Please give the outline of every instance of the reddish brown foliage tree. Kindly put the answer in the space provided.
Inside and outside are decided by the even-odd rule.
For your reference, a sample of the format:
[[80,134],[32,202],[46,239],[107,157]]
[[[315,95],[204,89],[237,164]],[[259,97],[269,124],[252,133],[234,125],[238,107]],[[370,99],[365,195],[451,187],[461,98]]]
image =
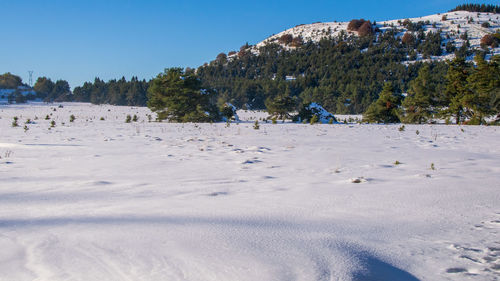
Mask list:
[[359,28],[364,24],[365,20],[364,19],[356,20],[358,19],[354,19],[350,21],[347,27],[347,30],[350,31],[358,31]]
[[371,24],[370,21],[365,21],[358,30],[358,35],[361,36],[365,36],[373,34],[373,29]]
[[494,38],[491,34],[487,34],[482,38],[481,39],[481,44],[485,44],[483,45],[489,46],[493,45],[494,42],[495,44],[495,36]]
[[221,54],[217,55],[216,60],[217,63],[219,63],[223,64],[227,62],[227,55],[224,53],[219,53]]
[[416,40],[415,41],[415,36],[408,32],[407,32],[403,35],[402,39],[402,43],[406,45],[412,45],[414,44]]
[[298,37],[293,38],[292,43],[291,41],[291,46],[294,47],[300,47],[303,43],[303,41],[301,37],[300,36]]
[[488,34],[484,36],[481,40],[481,44],[483,44],[487,46],[490,46],[494,44],[495,40],[495,39],[492,35]]
[[290,34],[285,34],[283,35],[278,39],[279,43],[287,45],[291,43],[292,43],[293,39],[294,39],[292,35]]

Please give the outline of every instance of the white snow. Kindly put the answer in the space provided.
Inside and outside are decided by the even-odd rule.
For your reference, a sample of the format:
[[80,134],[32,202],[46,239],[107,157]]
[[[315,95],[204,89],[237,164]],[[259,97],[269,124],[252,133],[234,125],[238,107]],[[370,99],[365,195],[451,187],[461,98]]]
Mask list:
[[[65,104],[63,109],[56,105],[29,104],[0,106],[0,280],[354,280],[494,280],[499,278],[500,234],[500,132],[498,127],[426,125],[406,125],[406,131],[398,131],[399,125],[361,125],[260,124],[260,130],[253,130],[253,120],[236,124],[175,124],[146,122],[149,109],[81,104]],[[140,118],[138,123],[124,123],[127,114],[135,114]],[[19,116],[21,127],[10,127],[14,116]],[[27,117],[34,121],[25,133],[23,126]],[[56,127],[49,129],[51,120],[57,121]],[[70,124],[69,116],[73,114],[77,119]],[[50,121],[43,118],[52,113]],[[239,112],[243,120],[249,117]]]

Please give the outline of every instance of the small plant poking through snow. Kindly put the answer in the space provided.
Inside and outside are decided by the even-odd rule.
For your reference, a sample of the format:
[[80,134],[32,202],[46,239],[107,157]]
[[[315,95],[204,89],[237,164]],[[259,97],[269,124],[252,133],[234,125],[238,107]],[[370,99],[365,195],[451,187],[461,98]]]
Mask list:
[[100,121],[105,121],[105,119],[106,118],[102,117],[101,116]]
[[50,120],[50,116],[48,115],[46,115],[45,120]]
[[24,132],[27,132],[29,129],[27,125],[24,125]]
[[435,170],[435,164],[433,163],[431,163],[431,168],[430,166],[431,170]]
[[68,121],[73,122],[74,122],[76,118],[75,117],[73,114],[71,115],[70,116],[70,120]]
[[253,127],[255,130],[259,130],[260,128],[258,121],[256,120]]
[[394,165],[401,165],[402,163],[400,161],[396,160],[394,163]]
[[134,122],[138,122],[138,116],[134,114],[132,120]]
[[8,158],[12,156],[11,155],[14,153],[10,150],[6,150],[8,151],[5,151],[4,156],[4,158]]
[[317,115],[313,115],[311,119],[310,120],[310,124],[313,125],[317,123],[318,121],[318,117]]
[[398,128],[398,129],[400,132],[405,131],[405,125],[403,125]]
[[132,118],[129,114],[128,116],[127,114],[125,122],[127,123],[131,123]]
[[56,123],[53,119],[50,123],[51,127],[51,128],[55,127]]
[[351,181],[353,183],[360,184],[358,183],[363,183],[367,181],[364,177],[359,177],[357,178],[352,178]]
[[419,135],[420,134],[419,130],[416,130],[416,135]]
[[18,121],[18,117],[16,116],[13,118],[12,127],[18,127],[19,126]]

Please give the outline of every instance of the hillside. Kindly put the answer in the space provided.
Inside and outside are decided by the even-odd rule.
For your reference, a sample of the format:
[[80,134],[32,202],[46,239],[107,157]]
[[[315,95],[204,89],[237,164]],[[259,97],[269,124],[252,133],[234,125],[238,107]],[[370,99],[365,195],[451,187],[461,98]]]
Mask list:
[[281,95],[288,95],[296,99],[298,103],[317,102],[329,111],[338,114],[362,114],[378,96],[386,82],[391,82],[398,94],[406,93],[422,66],[429,65],[437,99],[444,94],[448,66],[446,61],[458,57],[464,58],[470,63],[477,54],[489,61],[492,56],[500,54],[500,14],[458,11],[410,19],[391,20],[377,23],[359,19],[345,22],[316,23],[305,25],[300,25],[272,36],[253,46],[247,44],[241,47],[239,52],[220,53],[215,60],[197,69],[197,73],[206,87],[216,89],[219,94],[219,101],[229,102],[240,108],[261,109],[265,108],[265,100]]
[[[385,32],[395,27],[400,31],[396,36],[402,38],[407,31],[416,35],[419,23],[424,33],[440,31],[440,34],[443,39],[443,54],[432,58],[441,60],[453,58],[453,54],[447,53],[445,46],[450,41],[457,48],[461,47],[465,42],[463,34],[467,34],[471,49],[481,49],[481,39],[488,34],[494,34],[500,27],[500,14],[471,12],[465,11],[456,11],[440,14],[438,14],[415,18],[391,20],[374,23],[373,25],[375,29],[379,29],[381,33]],[[329,22],[327,23],[316,23],[304,25],[299,25],[272,36],[257,44],[253,49],[258,53],[259,48],[272,43],[276,43],[287,49],[291,49],[296,48],[282,43],[278,40],[285,35],[290,35],[295,38],[301,38],[303,42],[311,41],[317,43],[322,39],[327,38],[338,37],[342,32],[358,36],[357,32],[352,31],[348,31],[349,22]],[[491,54],[500,54],[500,46],[491,49]],[[412,23],[412,27],[405,23],[406,20]],[[489,27],[482,26],[486,21],[489,25]]]

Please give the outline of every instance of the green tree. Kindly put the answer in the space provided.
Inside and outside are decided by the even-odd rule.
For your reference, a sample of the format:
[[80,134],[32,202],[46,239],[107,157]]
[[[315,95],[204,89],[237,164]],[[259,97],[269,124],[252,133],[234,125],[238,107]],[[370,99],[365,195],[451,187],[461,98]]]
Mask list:
[[500,56],[497,56],[492,59],[490,63],[486,62],[482,56],[476,54],[475,61],[477,67],[472,70],[470,75],[467,80],[470,91],[463,97],[462,102],[464,107],[469,108],[470,122],[472,124],[481,124],[485,123],[484,118],[495,113],[496,111],[492,102],[495,98],[500,88],[500,67],[499,69]]
[[447,82],[445,92],[445,96],[449,106],[442,111],[443,116],[452,116],[455,118],[456,124],[460,124],[466,116],[467,109],[464,106],[464,98],[469,92],[468,86],[467,79],[470,73],[469,67],[465,61],[465,59],[461,57],[457,57],[449,63],[448,71],[445,77]]
[[49,102],[58,101],[70,101],[71,97],[70,96],[71,92],[70,87],[67,81],[63,80],[57,80],[52,90],[47,96],[44,100]]
[[44,99],[53,91],[55,85],[50,78],[43,77],[39,77],[36,82],[33,88],[37,94],[38,99],[39,98]]
[[23,85],[22,80],[19,76],[14,75],[9,72],[6,73],[0,76],[0,88],[7,89],[18,89],[16,88]]
[[293,97],[285,95],[279,95],[274,98],[267,98],[265,104],[268,112],[271,118],[276,118],[284,120],[292,117],[290,113],[296,109],[296,101]]
[[410,82],[410,87],[408,91],[408,96],[402,101],[403,113],[400,120],[405,123],[416,123],[421,124],[429,119],[433,113],[433,97],[436,91],[435,84],[432,80],[432,78],[429,65],[424,65],[419,71],[417,78]]
[[192,73],[186,73],[180,68],[169,68],[152,80],[149,90],[149,99],[147,104],[150,109],[157,113],[159,121],[167,119],[172,122],[207,122],[220,120],[217,108],[215,105],[213,92],[202,88],[200,80]]
[[367,111],[363,115],[363,120],[372,123],[396,123],[400,122],[398,115],[398,108],[401,102],[401,96],[396,94],[392,83],[388,82],[385,83],[382,91],[380,94],[378,99],[368,107]]

